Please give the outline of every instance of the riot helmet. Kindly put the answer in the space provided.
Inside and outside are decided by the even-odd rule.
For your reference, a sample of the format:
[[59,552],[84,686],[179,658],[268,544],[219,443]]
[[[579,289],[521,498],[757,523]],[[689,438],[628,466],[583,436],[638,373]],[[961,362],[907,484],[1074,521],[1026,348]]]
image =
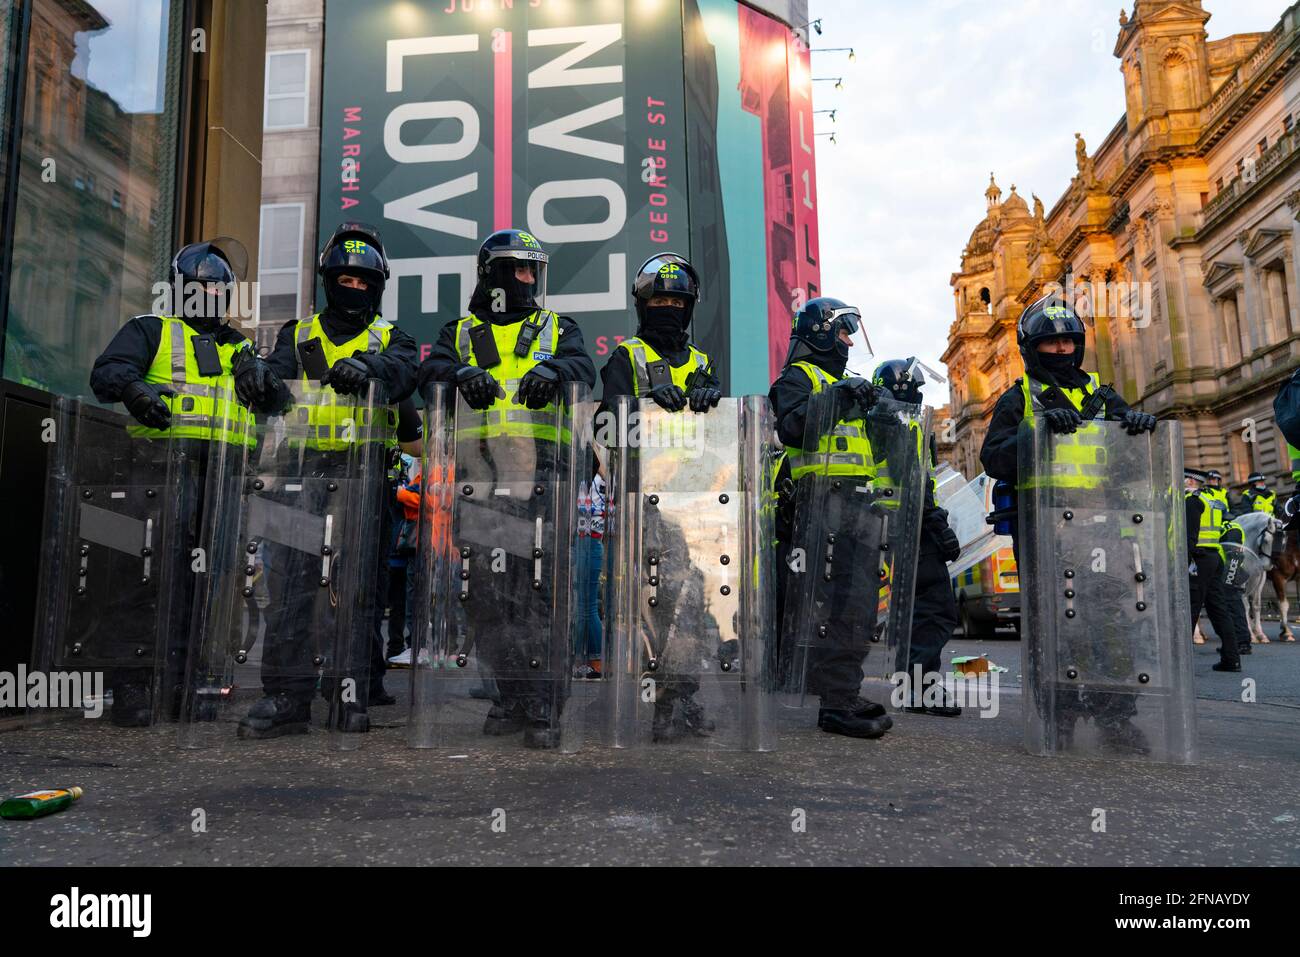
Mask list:
[[[631,289],[638,321],[637,335],[667,339],[675,348],[683,348],[689,341],[691,324],[695,307],[700,298],[700,286],[698,274],[685,257],[670,251],[650,257],[638,270]],[[682,301],[682,305],[668,304],[649,304],[657,297],[674,297]]]
[[510,312],[545,308],[546,276],[549,256],[535,237],[523,230],[507,229],[494,232],[482,243],[477,258],[477,286],[474,297],[475,303],[494,312]]
[[832,297],[820,297],[808,301],[795,315],[786,364],[807,359],[837,377],[842,374],[855,347],[865,351],[865,359],[870,360],[871,351],[858,309]]
[[355,325],[365,328],[381,309],[383,293],[390,275],[389,264],[379,233],[374,227],[358,222],[346,222],[339,225],[318,256],[317,271],[323,281],[327,303],[333,312]]
[[[1057,294],[1051,293],[1040,298],[1024,310],[1017,324],[1017,344],[1027,372],[1034,378],[1050,385],[1071,384],[1079,379],[1086,346],[1085,327],[1073,308]],[[1039,347],[1045,340],[1068,337],[1075,346],[1069,354],[1039,352]]]
[[236,300],[236,283],[247,267],[247,253],[238,241],[225,236],[216,239],[187,245],[176,253],[172,262],[172,313],[187,320],[192,327],[201,331],[212,331],[224,323]]
[[918,405],[922,403],[922,389],[925,384],[924,376],[919,363],[915,357],[902,360],[898,359],[882,362],[876,369],[873,375],[873,384],[884,387],[898,401],[905,404]]

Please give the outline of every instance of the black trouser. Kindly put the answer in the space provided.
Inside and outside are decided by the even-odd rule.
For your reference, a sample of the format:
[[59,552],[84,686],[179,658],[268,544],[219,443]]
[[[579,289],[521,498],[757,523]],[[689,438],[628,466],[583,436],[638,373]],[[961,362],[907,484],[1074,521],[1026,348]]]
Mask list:
[[828,514],[826,528],[834,538],[828,583],[825,579],[825,541],[808,553],[809,566],[805,574],[792,577],[817,590],[819,600],[814,622],[807,666],[807,691],[821,696],[823,709],[845,709],[856,703],[864,676],[863,667],[878,616],[880,549],[880,519],[863,500],[867,497],[855,492],[851,479],[837,492],[827,496]]
[[[1231,606],[1233,601],[1222,581],[1223,562],[1218,552],[1210,548],[1198,547],[1193,550],[1192,560],[1197,573],[1190,576],[1191,622],[1194,628],[1203,607],[1206,611],[1212,625],[1221,642],[1220,652],[1221,660],[1227,664],[1240,664],[1237,627]],[[1241,601],[1235,601],[1239,608]],[[1244,608],[1242,616],[1244,626]]]
[[[453,548],[470,548],[467,600],[455,602],[463,612],[469,643],[497,688],[497,703],[508,710],[521,706],[528,720],[538,724],[557,724],[568,682],[569,634],[555,634],[553,581],[566,585],[573,546],[563,555],[551,554],[556,504],[553,496],[528,499],[494,495],[489,502],[458,500],[453,521]],[[535,560],[522,538],[510,538],[510,531],[524,525],[531,529],[540,515],[544,529],[540,580],[534,580]],[[543,490],[554,484],[550,469],[542,469],[534,479]]]
[[1224,569],[1223,582],[1230,615],[1236,632],[1236,642],[1239,653],[1248,653],[1250,649],[1251,635],[1244,599],[1244,579],[1245,573],[1242,567],[1244,560],[1244,533],[1238,525],[1224,530],[1220,540],[1225,549],[1226,564]]
[[934,673],[942,674],[942,651],[958,625],[958,610],[947,565],[937,549],[928,548],[924,538],[918,561],[916,591],[914,599],[908,667],[909,677],[918,664],[927,678]]
[[[1058,730],[1071,730],[1079,717],[1091,718],[1103,726],[1125,721],[1137,713],[1137,695],[1123,692],[1089,691],[1072,687],[1060,681],[1056,674],[1044,674],[1043,679],[1052,685],[1051,689],[1036,686],[1030,689],[1040,714],[1054,723]],[[1114,672],[1127,650],[1123,634],[1104,634],[1095,635],[1095,646],[1075,650],[1087,673]],[[1035,578],[1021,563],[1021,554],[1018,547],[1018,525],[1013,525],[1012,544],[1017,567],[1021,572],[1020,583],[1034,582]],[[1041,646],[1044,642],[1043,636],[1030,636],[1022,632],[1022,641],[1036,641]],[[1032,663],[1024,677],[1027,682],[1031,680]],[[1054,701],[1054,714],[1048,714],[1048,703]],[[1066,650],[1058,646],[1056,652],[1058,657]],[[1051,583],[1038,581],[1039,588]],[[1021,602],[1023,609],[1031,598]]]
[[[156,589],[143,591],[133,579],[127,588],[116,589],[118,571],[106,569],[109,575],[101,580],[92,575],[86,582],[94,611],[82,641],[91,658],[107,659],[105,682],[115,690],[115,705],[131,701],[122,691],[126,686],[152,687],[156,663],[162,686],[156,689],[163,715],[179,706],[188,655],[197,578],[191,570],[191,550],[198,545],[203,528],[204,476],[209,442],[198,439],[175,439],[169,444],[173,458],[172,479],[180,484],[176,514],[159,514],[163,522],[171,522],[170,528],[155,528],[151,573]],[[104,460],[103,483],[108,486],[151,486],[165,475],[168,443],[141,439],[132,442],[132,461]],[[118,563],[132,568],[130,574],[138,575],[139,561],[91,546],[91,560]],[[161,661],[142,660],[134,653],[136,648],[155,649]],[[93,503],[114,512],[111,502]]]
[[407,587],[408,575],[414,575],[415,571],[410,566],[410,561],[395,566],[388,561],[388,581],[387,594],[388,616],[386,657],[391,658],[400,654],[406,646]]
[[653,608],[643,599],[640,625],[644,639],[642,655],[647,666],[652,656],[659,664],[656,679],[656,702],[665,706],[677,699],[692,697],[700,688],[699,670],[703,656],[716,660],[721,646],[721,634],[716,620],[708,607],[704,576],[693,562],[689,546],[679,525],[660,515],[652,505],[646,511],[642,542],[644,557],[657,554],[659,564],[639,570],[644,579],[653,574],[658,583],[654,589],[656,604]]
[[[380,637],[375,619],[379,594],[373,568],[378,562],[379,540],[385,509],[382,502],[351,504],[357,514],[350,514],[345,498],[336,504],[327,500],[296,503],[306,515],[333,514],[335,550],[331,567],[331,580],[322,586],[322,556],[319,551],[309,552],[267,539],[261,543],[268,595],[266,639],[262,657],[262,685],[266,695],[286,694],[302,702],[310,701],[321,678],[317,658],[326,662],[322,693],[332,695],[334,678],[354,679],[356,704],[363,709],[367,705],[372,663]],[[320,496],[339,494],[343,483],[329,483],[322,477],[340,474],[347,453],[309,452],[302,465],[303,491],[296,494]],[[356,594],[339,592],[340,582],[355,582]],[[345,626],[337,621],[340,615],[349,623]]]
[[[383,677],[387,669],[387,658],[385,654],[385,638],[383,632],[383,620],[387,601],[393,576],[388,559],[389,550],[394,532],[394,517],[391,509],[385,507],[380,514],[380,525],[379,540],[383,545],[383,550],[376,564],[373,597],[373,623],[369,669],[370,686],[372,693],[383,692]],[[404,625],[404,607],[402,616],[398,620],[399,631]],[[404,605],[404,575],[400,581]],[[391,487],[387,493],[391,498]]]

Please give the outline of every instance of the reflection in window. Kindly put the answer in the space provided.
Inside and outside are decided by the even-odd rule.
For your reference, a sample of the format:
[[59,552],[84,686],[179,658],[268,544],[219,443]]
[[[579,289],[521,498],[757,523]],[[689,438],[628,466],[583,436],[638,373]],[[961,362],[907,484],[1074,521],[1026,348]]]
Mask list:
[[302,128],[308,126],[308,74],[310,54],[307,50],[270,52],[267,56],[264,128],[268,130]]
[[178,0],[98,0],[70,3],[57,0],[33,0],[19,168],[4,364],[5,378],[68,394],[87,393],[91,363],[127,317],[152,310],[154,283],[165,278],[171,254],[178,124],[180,24],[183,4]]
[[300,317],[299,298],[303,249],[303,228],[304,206],[300,204],[267,204],[262,207],[259,253],[259,325],[272,324],[276,329],[286,321]]

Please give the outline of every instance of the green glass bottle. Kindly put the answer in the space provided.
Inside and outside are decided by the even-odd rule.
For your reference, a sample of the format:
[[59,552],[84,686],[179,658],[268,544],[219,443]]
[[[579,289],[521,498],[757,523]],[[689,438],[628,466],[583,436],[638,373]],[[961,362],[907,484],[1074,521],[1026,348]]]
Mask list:
[[15,819],[28,819],[52,814],[65,809],[82,796],[83,788],[74,786],[69,788],[37,791],[7,799],[0,804],[0,818]]

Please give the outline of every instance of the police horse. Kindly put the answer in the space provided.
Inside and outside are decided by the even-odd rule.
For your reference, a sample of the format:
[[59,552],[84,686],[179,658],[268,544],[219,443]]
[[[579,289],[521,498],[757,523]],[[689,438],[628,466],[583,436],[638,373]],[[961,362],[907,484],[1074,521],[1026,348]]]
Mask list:
[[[1280,549],[1274,553],[1267,574],[1267,579],[1272,585],[1279,609],[1279,628],[1278,639],[1290,642],[1297,641],[1288,623],[1289,600],[1287,596],[1287,585],[1300,577],[1300,495],[1293,495],[1287,502],[1283,510],[1286,520]],[[1275,521],[1276,526],[1283,527],[1283,523]],[[1257,625],[1257,620],[1252,622],[1252,630]],[[1262,637],[1263,641],[1268,642],[1267,637]]]

